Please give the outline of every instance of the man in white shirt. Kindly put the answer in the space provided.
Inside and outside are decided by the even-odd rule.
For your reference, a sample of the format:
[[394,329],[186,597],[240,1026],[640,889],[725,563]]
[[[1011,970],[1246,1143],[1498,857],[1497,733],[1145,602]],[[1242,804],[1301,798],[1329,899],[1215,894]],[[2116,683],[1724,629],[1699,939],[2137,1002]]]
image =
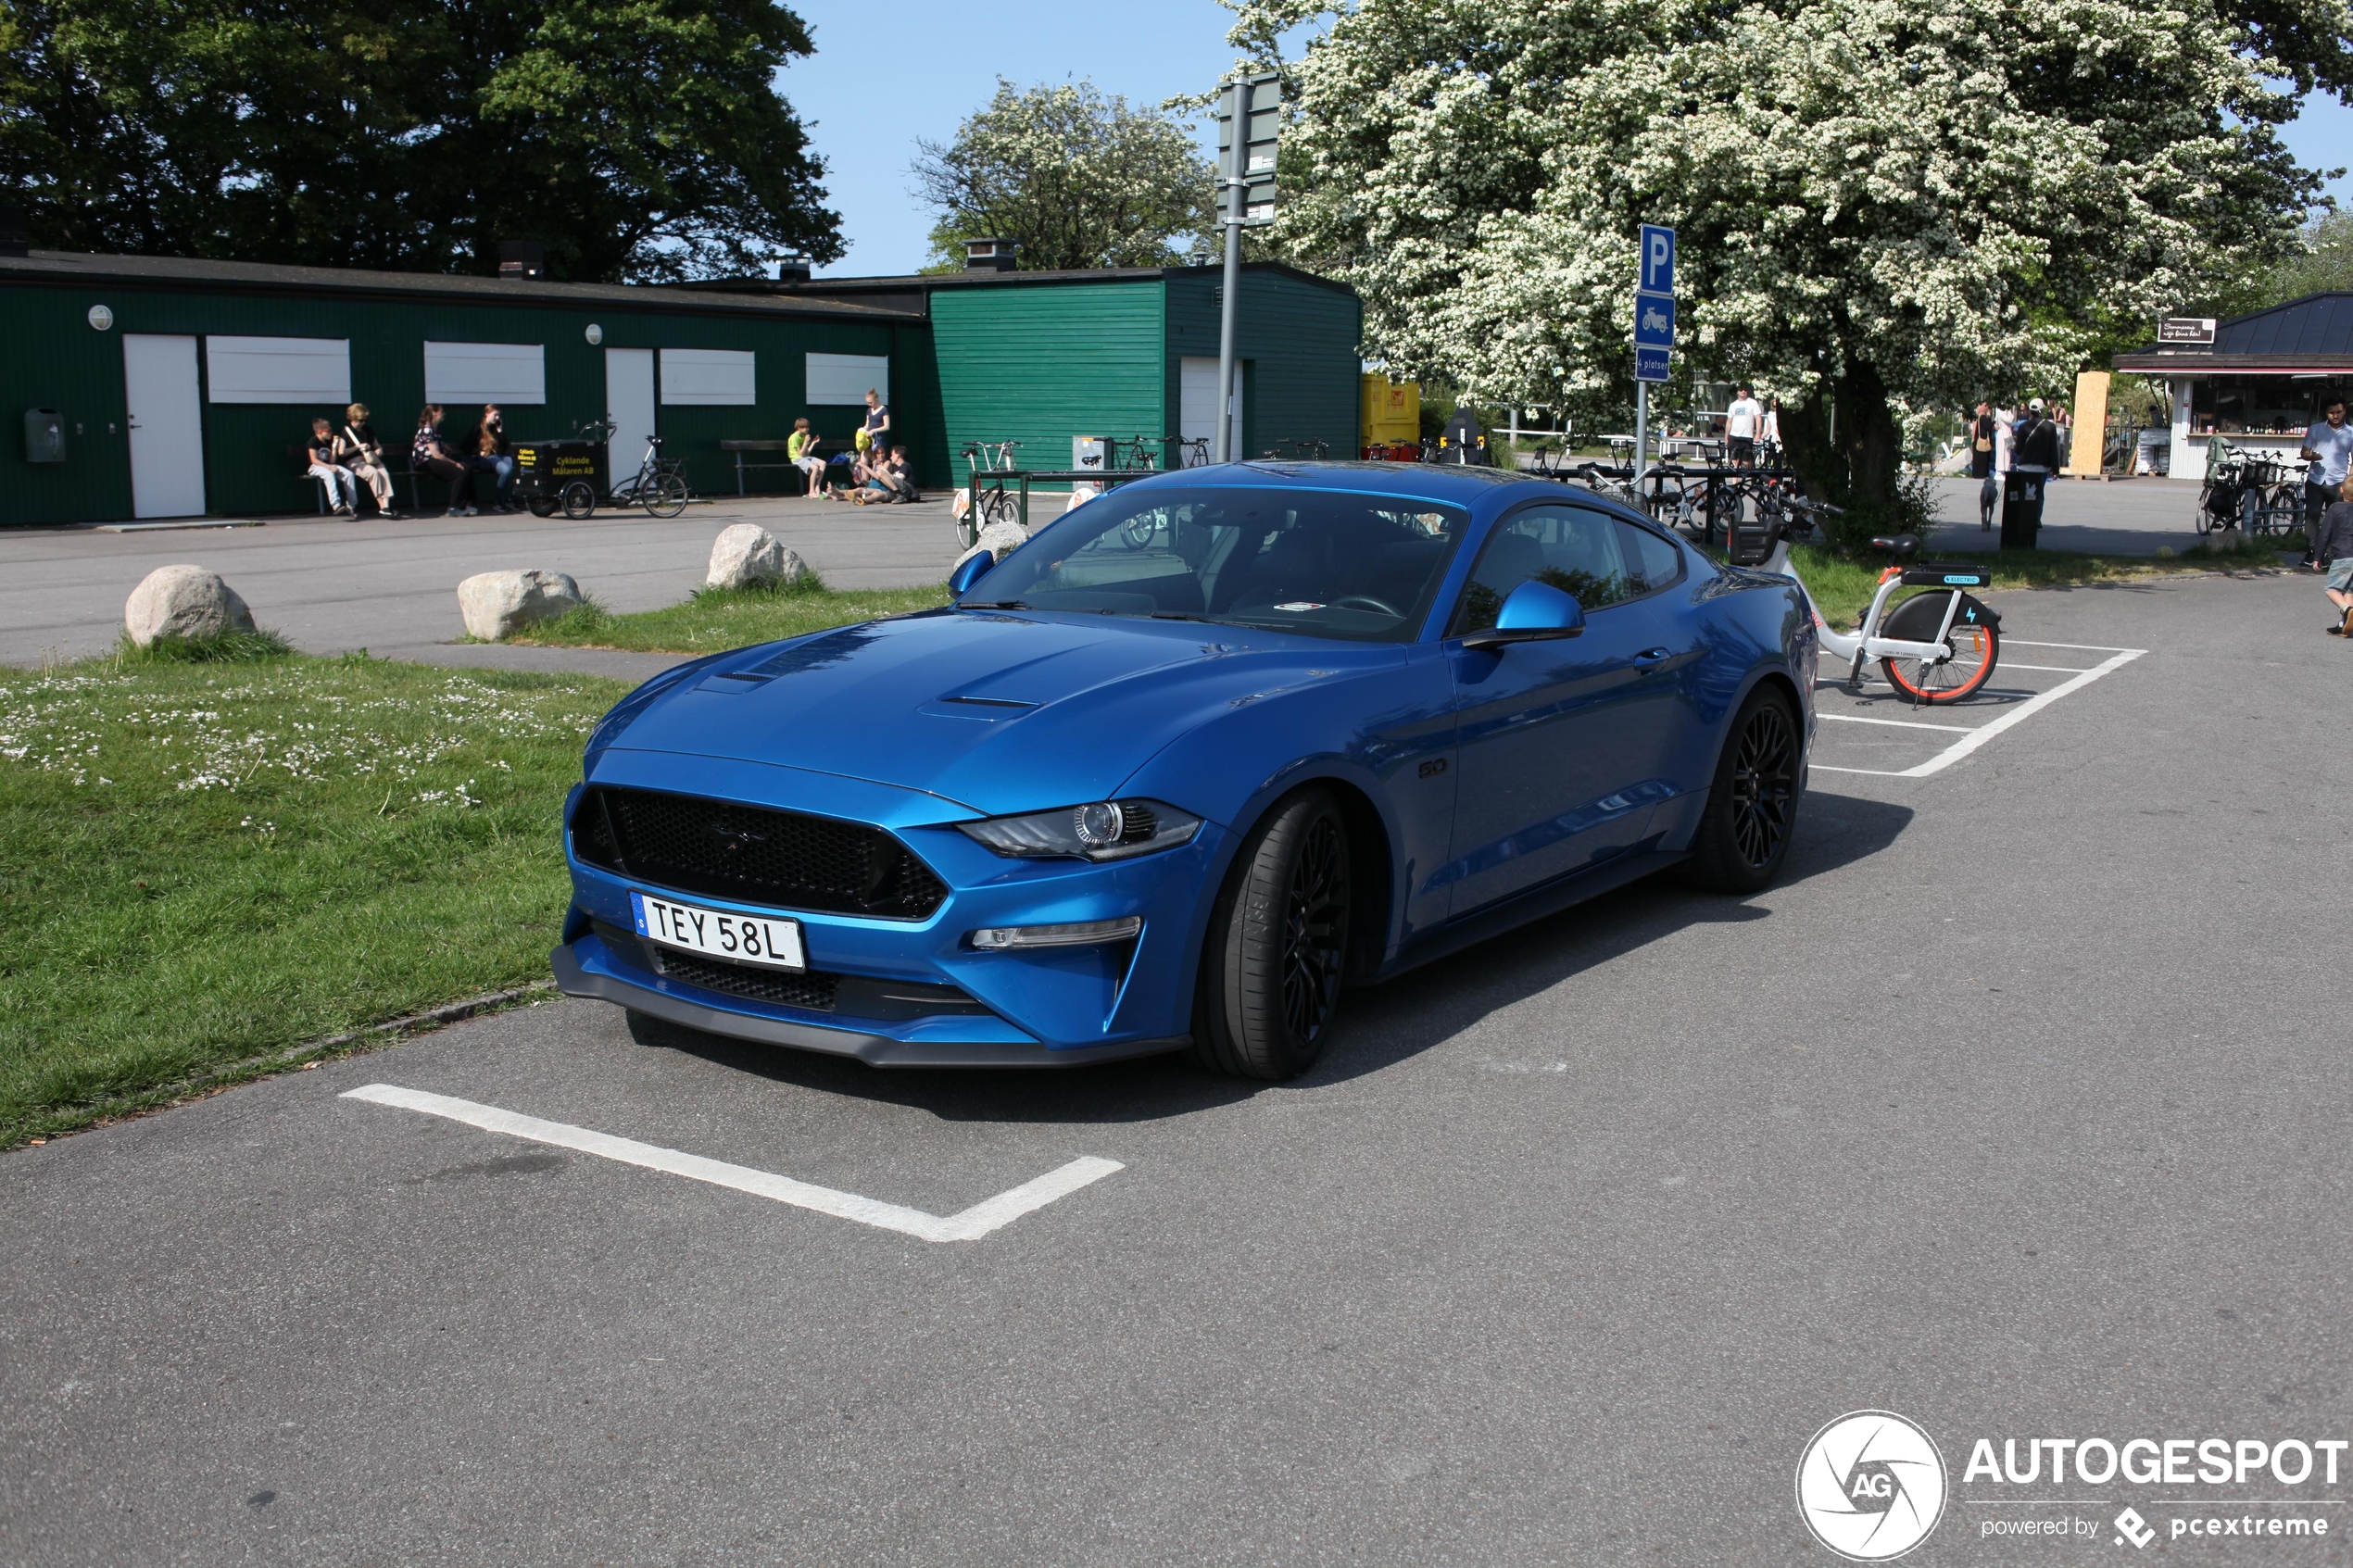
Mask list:
[[[2344,499],[2349,460],[2353,460],[2353,424],[2347,423],[2346,404],[2340,399],[2333,399],[2322,407],[2323,420],[2308,428],[2299,456],[2310,465],[2306,479],[2307,540],[2316,539],[2323,512],[2333,503]],[[2306,561],[2312,564],[2313,557],[2308,552]]]
[[1755,467],[1756,439],[1762,432],[1765,417],[1765,408],[1754,396],[1752,388],[1743,384],[1739,389],[1739,395],[1727,411],[1726,433],[1730,460],[1735,467]]

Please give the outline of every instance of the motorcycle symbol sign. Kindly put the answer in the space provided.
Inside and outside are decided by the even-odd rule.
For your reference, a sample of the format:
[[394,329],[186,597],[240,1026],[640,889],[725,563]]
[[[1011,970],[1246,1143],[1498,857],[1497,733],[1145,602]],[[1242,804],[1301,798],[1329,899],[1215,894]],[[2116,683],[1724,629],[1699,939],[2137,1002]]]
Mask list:
[[1635,295],[1635,344],[1641,347],[1671,348],[1674,337],[1675,301],[1672,295],[1639,293]]

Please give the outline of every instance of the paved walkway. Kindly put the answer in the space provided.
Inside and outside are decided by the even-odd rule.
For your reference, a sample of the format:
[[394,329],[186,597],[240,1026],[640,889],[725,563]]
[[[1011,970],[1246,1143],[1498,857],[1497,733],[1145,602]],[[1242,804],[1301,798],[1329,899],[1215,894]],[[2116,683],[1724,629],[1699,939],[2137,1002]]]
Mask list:
[[[2039,545],[2044,548],[2091,553],[2153,556],[2161,546],[2182,552],[2199,541],[2193,524],[2200,485],[2195,481],[2138,477],[2111,483],[2064,479],[2049,486]],[[1974,541],[1998,537],[1999,516],[1997,508],[1994,533],[1982,533],[1979,528],[1978,498],[1982,481],[1939,477],[1934,483],[1938,496],[1938,551],[1965,553]]]
[[466,645],[454,587],[462,578],[484,571],[535,567],[568,572],[610,609],[627,612],[676,604],[702,581],[712,539],[728,524],[752,521],[772,531],[837,587],[903,586],[940,581],[957,553],[945,496],[909,507],[864,508],[796,498],[713,499],[668,521],[602,511],[580,522],[520,514],[391,521],[298,518],[268,520],[263,526],[116,533],[80,528],[0,531],[0,663],[26,666],[103,652],[115,644],[128,594],[157,566],[193,561],[219,571],[246,599],[260,624],[279,631],[306,651],[328,655],[363,646],[376,654],[434,662],[522,668],[568,668],[641,678],[676,660],[659,655],[592,654]]

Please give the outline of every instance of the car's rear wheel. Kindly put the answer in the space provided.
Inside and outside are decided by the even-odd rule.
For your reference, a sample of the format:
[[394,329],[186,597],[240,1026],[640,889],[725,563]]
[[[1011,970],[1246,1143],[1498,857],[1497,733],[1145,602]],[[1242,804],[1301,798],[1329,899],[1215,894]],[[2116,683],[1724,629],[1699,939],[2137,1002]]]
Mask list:
[[1789,698],[1776,687],[1764,684],[1752,692],[1730,724],[1686,872],[1692,884],[1713,891],[1751,895],[1774,881],[1787,854],[1802,791],[1802,748],[1796,716]]
[[1319,1059],[1328,1035],[1344,973],[1352,913],[1351,865],[1345,823],[1329,794],[1308,788],[1277,804],[1244,840],[1214,908],[1204,943],[1196,1006],[1193,1057],[1203,1067],[1231,1075],[1274,1081],[1295,1077]]

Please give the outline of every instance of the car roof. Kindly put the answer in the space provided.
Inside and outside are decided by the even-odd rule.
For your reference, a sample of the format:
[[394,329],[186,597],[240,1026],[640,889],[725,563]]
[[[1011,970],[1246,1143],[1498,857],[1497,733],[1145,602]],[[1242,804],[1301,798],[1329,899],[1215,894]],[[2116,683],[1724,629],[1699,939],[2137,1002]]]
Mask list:
[[1557,483],[1512,470],[1487,467],[1352,460],[1302,460],[1259,459],[1202,468],[1177,470],[1132,483],[1158,486],[1172,484],[1252,485],[1295,484],[1302,487],[1378,491],[1398,495],[1471,507],[1492,500],[1502,492],[1522,486],[1531,493],[1564,490]]

